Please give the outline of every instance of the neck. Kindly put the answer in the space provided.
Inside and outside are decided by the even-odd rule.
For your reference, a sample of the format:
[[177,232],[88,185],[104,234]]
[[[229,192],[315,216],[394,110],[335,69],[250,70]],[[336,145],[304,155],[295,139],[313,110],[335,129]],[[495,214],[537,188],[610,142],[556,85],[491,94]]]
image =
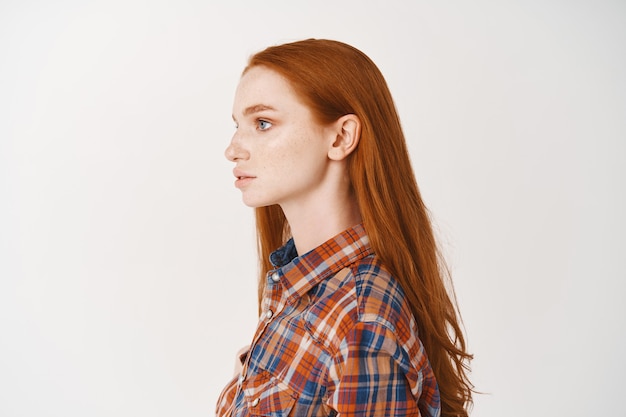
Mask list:
[[344,193],[342,199],[335,196],[324,201],[319,201],[314,204],[308,204],[303,207],[282,207],[290,227],[298,255],[306,253],[347,229],[361,222],[361,217],[356,200],[350,193]]

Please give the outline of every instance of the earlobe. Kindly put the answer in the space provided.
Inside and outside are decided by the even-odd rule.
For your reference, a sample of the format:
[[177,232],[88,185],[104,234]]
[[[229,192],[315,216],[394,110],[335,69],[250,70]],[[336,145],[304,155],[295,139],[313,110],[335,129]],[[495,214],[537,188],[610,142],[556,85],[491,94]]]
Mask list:
[[328,151],[328,157],[332,160],[342,160],[355,150],[359,143],[361,130],[361,123],[359,118],[353,114],[349,114],[341,117],[333,124],[334,127],[335,139]]

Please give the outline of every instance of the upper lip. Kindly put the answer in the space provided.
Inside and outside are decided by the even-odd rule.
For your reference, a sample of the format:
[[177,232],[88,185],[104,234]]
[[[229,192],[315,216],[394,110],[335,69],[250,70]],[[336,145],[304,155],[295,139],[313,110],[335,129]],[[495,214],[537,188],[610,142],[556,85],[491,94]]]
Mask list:
[[244,178],[254,178],[254,176],[243,171],[239,169],[235,168],[233,171],[234,176],[239,179]]

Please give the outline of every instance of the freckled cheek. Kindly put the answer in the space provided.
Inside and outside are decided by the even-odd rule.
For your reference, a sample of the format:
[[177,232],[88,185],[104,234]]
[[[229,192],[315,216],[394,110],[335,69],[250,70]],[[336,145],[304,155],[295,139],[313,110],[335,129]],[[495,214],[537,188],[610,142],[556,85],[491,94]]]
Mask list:
[[260,164],[261,171],[265,176],[272,177],[284,178],[289,176],[298,169],[300,162],[298,158],[294,158],[294,155],[287,152],[276,151],[278,152],[270,152],[263,156],[261,166]]
[[[272,145],[263,148],[262,157],[264,168],[282,175],[288,175],[291,173],[301,173],[309,171],[315,159],[315,153],[319,152],[319,149],[313,145],[312,141],[318,139],[309,137],[302,132],[295,132],[272,141]],[[324,159],[322,154],[319,159]]]
[[265,154],[265,160],[270,162],[269,165],[277,169],[290,167],[298,165],[302,158],[302,148],[298,146],[275,146],[277,147],[268,148]]
[[282,178],[288,179],[294,175],[300,169],[299,165],[296,160],[292,159],[288,156],[284,157],[277,157],[274,162],[270,168],[273,171]]

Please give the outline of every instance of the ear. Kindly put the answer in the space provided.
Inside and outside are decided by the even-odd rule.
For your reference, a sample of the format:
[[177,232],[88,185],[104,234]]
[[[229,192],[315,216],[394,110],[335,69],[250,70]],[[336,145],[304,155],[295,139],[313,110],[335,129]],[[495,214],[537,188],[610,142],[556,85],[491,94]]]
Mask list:
[[332,124],[334,137],[334,141],[331,145],[328,151],[328,157],[332,160],[340,161],[344,159],[355,150],[360,140],[361,126],[360,118],[353,114],[348,114],[341,117]]

